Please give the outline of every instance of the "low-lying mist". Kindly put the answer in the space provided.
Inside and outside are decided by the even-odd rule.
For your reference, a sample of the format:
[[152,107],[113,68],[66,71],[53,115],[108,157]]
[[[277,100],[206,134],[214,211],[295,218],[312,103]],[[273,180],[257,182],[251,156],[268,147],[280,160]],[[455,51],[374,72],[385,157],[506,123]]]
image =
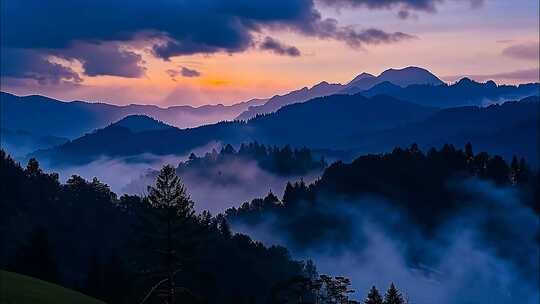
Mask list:
[[[285,177],[273,174],[260,168],[255,161],[249,161],[235,160],[212,168],[211,176],[199,174],[196,170],[179,175],[186,186],[191,197],[195,204],[196,211],[208,210],[213,214],[220,213],[231,207],[240,205],[242,203],[250,200],[255,197],[259,197],[271,191],[275,193],[282,193],[288,180],[292,179],[301,178],[299,176]],[[152,184],[157,173],[156,170],[145,174],[127,184],[121,191],[123,193],[144,195],[148,185]],[[318,176],[318,172],[314,172],[301,177],[307,181],[312,181]]]
[[407,210],[399,210],[383,198],[366,197],[353,201],[327,199],[320,203],[314,212],[322,214],[333,223],[308,242],[302,242],[289,230],[299,223],[310,223],[302,217],[309,217],[309,212],[286,219],[275,216],[266,218],[264,222],[252,226],[232,221],[233,231],[244,233],[268,245],[277,244],[288,247],[294,258],[315,260],[319,273],[348,276],[356,292],[354,297],[361,300],[373,284],[384,291],[392,281],[403,291],[409,303],[428,304],[464,304],[468,303],[487,304],[518,303],[531,304],[539,302],[539,254],[538,242],[539,218],[529,207],[523,205],[516,190],[509,187],[497,187],[490,183],[473,179],[450,185],[471,198],[462,202],[465,207],[442,222],[432,231],[427,232],[407,215]]
[[[209,210],[213,215],[222,212],[229,208],[263,195],[269,192],[282,193],[287,181],[302,178],[309,182],[319,176],[320,172],[316,171],[300,176],[280,176],[263,169],[253,160],[234,159],[225,163],[217,165],[211,169],[210,174],[201,174],[196,170],[189,170],[179,175],[186,186],[197,211]],[[166,164],[170,164],[176,167],[179,163],[188,160],[190,154],[203,155],[207,152],[221,147],[221,143],[214,143],[195,149],[184,155],[171,155],[161,156],[149,154],[118,158],[102,157],[88,164],[79,166],[53,167],[48,166],[46,162],[42,165],[46,171],[57,172],[63,183],[73,175],[78,175],[89,180],[95,177],[104,183],[110,186],[111,190],[119,195],[126,194],[143,196],[147,194],[147,187],[154,184],[159,169]]]

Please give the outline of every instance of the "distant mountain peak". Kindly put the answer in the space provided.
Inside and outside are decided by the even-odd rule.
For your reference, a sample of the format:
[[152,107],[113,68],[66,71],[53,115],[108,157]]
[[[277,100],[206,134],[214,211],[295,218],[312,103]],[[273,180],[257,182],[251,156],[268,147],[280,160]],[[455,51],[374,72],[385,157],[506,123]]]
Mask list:
[[464,77],[460,79],[457,82],[457,84],[464,84],[475,83],[475,81],[470,78],[466,77]]
[[327,85],[330,84],[326,81],[321,81],[321,82],[313,86],[314,87]]
[[358,75],[347,84],[348,85],[350,85],[356,82],[364,79],[375,78],[375,76],[371,74],[364,72]]
[[129,115],[114,123],[110,126],[118,126],[127,128],[136,133],[146,131],[167,129],[173,127],[155,119],[146,115]]
[[420,84],[439,85],[445,83],[428,70],[423,68],[413,66],[409,66],[401,69],[389,69],[381,73],[377,78],[381,81],[388,81],[394,84],[404,87],[414,84]]
[[384,82],[388,82],[400,87],[406,87],[410,85],[441,85],[445,83],[426,69],[413,66],[400,69],[387,69],[379,75],[377,77],[367,73],[362,73],[349,82],[341,92],[345,94],[353,94],[370,89]]

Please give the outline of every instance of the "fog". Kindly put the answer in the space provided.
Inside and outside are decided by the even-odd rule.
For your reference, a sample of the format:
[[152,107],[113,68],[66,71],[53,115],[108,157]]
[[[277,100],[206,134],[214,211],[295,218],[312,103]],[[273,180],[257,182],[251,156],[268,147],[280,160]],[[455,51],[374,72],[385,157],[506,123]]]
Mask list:
[[390,202],[380,198],[366,197],[353,202],[324,202],[321,211],[335,215],[340,226],[325,232],[317,243],[300,244],[286,231],[278,218],[269,218],[263,223],[254,227],[233,223],[234,231],[245,233],[266,244],[278,244],[288,247],[294,258],[314,260],[320,273],[350,277],[355,292],[354,297],[360,301],[373,284],[384,291],[392,281],[401,289],[410,303],[427,304],[435,303],[446,304],[457,304],[474,303],[481,304],[518,303],[531,304],[539,302],[539,255],[538,242],[539,220],[532,210],[522,205],[515,190],[510,188],[498,188],[491,184],[474,180],[449,185],[469,194],[472,200],[463,202],[465,208],[458,213],[451,216],[431,234],[427,234],[408,218],[405,211],[390,207]]
[[[220,213],[231,207],[235,207],[254,198],[263,196],[270,192],[281,194],[285,187],[287,181],[302,178],[309,182],[314,180],[319,174],[319,172],[314,172],[304,176],[294,176],[284,177],[273,174],[260,168],[255,161],[245,161],[235,160],[212,168],[211,175],[201,175],[196,170],[192,170],[180,175],[182,182],[186,185],[188,192],[195,203],[195,208],[197,211],[208,210],[213,214]],[[123,187],[121,192],[133,194],[145,194],[147,186],[152,184],[158,172],[154,171],[142,176]]]
[[[260,168],[255,161],[247,161],[235,160],[213,167],[210,175],[201,175],[195,170],[190,170],[186,173],[180,175],[181,180],[186,186],[191,199],[195,202],[195,209],[199,212],[207,209],[213,214],[220,213],[231,207],[239,205],[254,198],[266,195],[270,191],[280,195],[283,191],[288,180],[303,179],[309,183],[319,176],[320,172],[313,172],[304,176],[291,176],[285,177],[276,175]],[[102,182],[110,186],[111,190],[119,195],[128,194],[143,196],[147,194],[147,187],[154,184],[159,170],[163,165],[168,164],[177,167],[180,162],[187,160],[190,152],[201,155],[213,149],[219,150],[222,146],[218,143],[214,143],[195,149],[184,155],[175,155],[159,156],[148,154],[119,158],[103,157],[85,165],[62,167],[50,167],[44,164],[45,171],[60,173],[60,181],[64,182],[75,174],[83,177],[88,180],[96,177]]]

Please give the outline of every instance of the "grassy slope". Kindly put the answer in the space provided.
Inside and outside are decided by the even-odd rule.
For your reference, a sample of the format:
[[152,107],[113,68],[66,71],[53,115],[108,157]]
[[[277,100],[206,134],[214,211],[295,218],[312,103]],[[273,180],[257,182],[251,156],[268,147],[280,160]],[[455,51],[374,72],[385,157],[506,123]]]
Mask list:
[[80,304],[105,304],[104,302],[97,300],[75,291],[34,278],[18,274],[0,270],[0,304],[24,304],[28,303],[35,304],[71,304],[75,303]]

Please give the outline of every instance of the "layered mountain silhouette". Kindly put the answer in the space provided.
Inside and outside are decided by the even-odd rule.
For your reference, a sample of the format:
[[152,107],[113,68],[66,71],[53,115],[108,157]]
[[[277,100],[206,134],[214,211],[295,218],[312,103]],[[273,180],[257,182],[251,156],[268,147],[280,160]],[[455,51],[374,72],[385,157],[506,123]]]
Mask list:
[[451,143],[459,147],[463,146],[468,142],[474,143],[475,147],[483,151],[493,151],[508,158],[516,155],[524,157],[534,166],[538,166],[540,152],[538,139],[540,134],[539,124],[540,100],[538,96],[532,96],[521,100],[491,105],[486,107],[472,106],[467,106],[444,109],[440,110],[424,120],[379,132],[358,134],[353,136],[348,140],[356,145],[356,149],[366,152],[372,152],[387,151],[396,146],[418,143],[421,148],[439,147],[447,143]]
[[539,104],[538,97],[531,97],[523,100],[485,107],[461,107],[442,109],[424,106],[382,95],[369,98],[358,95],[335,95],[317,98],[306,102],[286,106],[274,113],[257,117],[246,122],[241,121],[225,122],[188,129],[171,128],[134,132],[125,126],[114,124],[52,149],[38,151],[34,156],[57,165],[89,162],[101,156],[117,157],[149,153],[161,155],[170,154],[183,154],[212,142],[224,142],[233,144],[254,141],[266,144],[305,146],[315,149],[353,150],[359,153],[384,151],[398,145],[409,145],[415,142],[425,148],[450,143],[461,146],[468,141],[474,142],[475,146],[510,157],[514,154],[527,157],[532,164],[537,164],[538,143],[529,139],[538,137],[538,118]]
[[401,87],[390,82],[386,81],[376,85],[370,89],[361,92],[361,94],[368,97],[382,94],[424,105],[443,107],[451,107],[469,105],[486,105],[497,102],[520,99],[525,97],[539,95],[540,91],[540,84],[536,83],[522,84],[517,86],[511,85],[497,85],[494,81],[489,81],[485,83],[476,82],[468,78],[464,78],[451,85],[444,84],[436,85],[410,85],[406,87]]
[[415,67],[409,67],[401,69],[390,69],[385,71],[378,76],[367,73],[361,73],[346,85],[336,84],[330,84],[324,81],[310,88],[305,87],[299,90],[283,95],[277,95],[271,98],[263,105],[251,107],[236,118],[239,120],[247,120],[262,114],[272,113],[284,106],[295,103],[304,102],[313,98],[331,95],[336,93],[353,94],[369,89],[378,84],[385,82],[389,82],[398,86],[406,86],[414,84],[441,85],[442,81],[426,69]]
[[197,126],[235,118],[239,114],[250,106],[262,103],[266,100],[256,99],[229,106],[221,105],[207,105],[199,107],[185,106],[177,106],[162,108],[152,105],[135,105],[119,106],[102,103],[92,103],[80,101],[64,102],[43,96],[35,95],[21,97],[0,91],[1,113],[1,128],[13,130],[22,130],[33,134],[42,135],[75,138],[98,128],[102,128],[129,115],[146,115],[175,126],[183,128]]
[[274,113],[257,117],[246,122],[242,121],[225,122],[188,129],[173,128],[135,132],[120,124],[114,124],[52,149],[40,151],[33,155],[41,159],[49,159],[53,164],[72,163],[85,163],[101,156],[125,156],[149,153],[161,155],[186,153],[192,149],[217,141],[235,144],[243,142],[256,141],[267,144],[305,146],[316,148],[333,147],[344,144],[349,137],[360,132],[370,132],[391,128],[410,122],[421,120],[433,113],[436,109],[398,100],[392,97],[380,96],[369,98],[359,95],[333,95],[313,99],[307,102],[287,106]]
[[0,146],[4,149],[10,152],[11,155],[16,158],[21,158],[29,153],[40,149],[44,149],[63,144],[67,142],[67,138],[45,135],[39,135],[21,130],[11,130],[2,128],[0,131]]

